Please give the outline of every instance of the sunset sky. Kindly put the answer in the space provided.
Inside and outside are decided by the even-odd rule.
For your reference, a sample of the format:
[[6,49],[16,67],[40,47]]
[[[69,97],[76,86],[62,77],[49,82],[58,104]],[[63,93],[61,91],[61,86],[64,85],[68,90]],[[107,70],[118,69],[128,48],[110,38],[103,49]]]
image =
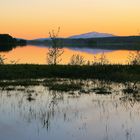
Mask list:
[[111,33],[117,35],[138,35],[140,31],[140,0],[0,0],[0,33],[8,33],[15,37],[30,39],[44,37],[48,37],[48,32],[52,29],[56,30],[60,25],[61,29],[60,36],[65,37],[77,34],[85,33],[94,31],[101,32]]

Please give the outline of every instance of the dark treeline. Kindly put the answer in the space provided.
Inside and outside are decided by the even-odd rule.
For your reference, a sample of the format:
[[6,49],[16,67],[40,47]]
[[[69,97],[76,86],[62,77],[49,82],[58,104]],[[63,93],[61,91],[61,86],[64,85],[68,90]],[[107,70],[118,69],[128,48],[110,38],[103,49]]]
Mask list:
[[[98,49],[118,50],[140,50],[140,36],[130,36],[126,37],[111,37],[97,38],[79,39],[61,38],[58,39],[61,40],[63,47],[78,47],[82,48],[86,47]],[[0,51],[9,51],[16,47],[17,46],[23,46],[27,44],[32,45],[38,45],[51,46],[51,41],[52,40],[48,39],[41,41],[43,40],[27,40],[29,41],[22,39],[18,39],[14,38],[8,34],[0,34]]]
[[87,78],[104,80],[120,82],[129,81],[140,81],[140,66],[138,65],[96,65],[90,66],[86,65],[80,66],[73,65],[75,66],[69,65],[29,65],[25,64],[27,65],[0,65],[0,78],[1,80],[8,79],[23,79],[50,78],[50,77],[54,78],[58,77],[59,78],[72,78],[89,79]]
[[[140,36],[129,36],[127,37],[111,37],[97,38],[81,39],[80,38],[78,39],[62,38],[61,38],[63,45],[63,46],[70,47],[87,47],[94,48],[107,49],[114,50],[118,49],[133,50],[140,50]],[[47,41],[47,39],[43,41],[37,40],[32,40],[28,41],[29,44],[38,45],[51,45],[51,40],[48,39]]]
[[9,51],[16,47],[17,46],[22,46],[26,45],[26,40],[13,38],[13,37],[8,34],[0,34],[0,51]]

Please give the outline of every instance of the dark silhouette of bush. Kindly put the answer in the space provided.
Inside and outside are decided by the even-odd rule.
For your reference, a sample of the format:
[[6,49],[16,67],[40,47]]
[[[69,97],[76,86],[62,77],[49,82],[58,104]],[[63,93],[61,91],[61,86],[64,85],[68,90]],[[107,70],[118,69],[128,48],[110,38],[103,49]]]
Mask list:
[[26,45],[26,40],[13,38],[13,37],[8,34],[0,34],[0,51],[9,51],[16,47],[17,46],[22,46]]
[[8,34],[0,34],[0,45],[7,44],[16,44],[17,40]]
[[83,56],[81,56],[77,54],[76,55],[72,55],[71,60],[70,58],[70,63],[68,64],[73,65],[84,65],[86,61]]

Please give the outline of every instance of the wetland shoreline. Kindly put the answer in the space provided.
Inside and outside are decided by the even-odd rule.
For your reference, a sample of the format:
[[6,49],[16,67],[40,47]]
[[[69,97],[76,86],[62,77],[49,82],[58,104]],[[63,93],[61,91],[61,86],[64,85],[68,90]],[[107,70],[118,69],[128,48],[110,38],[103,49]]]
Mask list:
[[52,78],[64,78],[83,79],[96,79],[109,81],[120,82],[124,82],[129,81],[131,82],[140,81],[140,66],[138,65],[94,65],[90,66],[86,65],[81,66],[75,65],[74,66],[70,65],[42,65],[24,64],[20,64],[16,65],[0,65],[0,80],[6,80],[33,79]]

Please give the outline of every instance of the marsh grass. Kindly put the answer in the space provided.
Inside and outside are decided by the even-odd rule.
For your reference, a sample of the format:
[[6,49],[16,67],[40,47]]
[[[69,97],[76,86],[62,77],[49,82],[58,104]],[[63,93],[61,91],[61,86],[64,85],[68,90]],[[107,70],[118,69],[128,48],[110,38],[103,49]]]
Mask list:
[[27,99],[29,102],[34,101],[36,99],[31,95],[33,94],[29,93]]
[[93,91],[96,93],[94,94],[104,94],[102,95],[112,94],[112,92],[106,88],[104,87],[97,87],[99,88],[95,88]]
[[[13,91],[13,90],[18,92],[16,93],[25,92],[27,93],[26,99],[30,102],[36,100],[36,98],[38,95],[38,93],[36,93],[34,87],[39,85],[44,87],[54,94],[53,96],[57,95],[58,93],[60,100],[64,92],[70,95],[71,96],[77,97],[84,94],[91,94],[108,95],[118,93],[118,91],[125,96],[131,96],[131,98],[140,98],[140,82],[121,82],[123,83],[108,81],[103,80],[85,79],[87,80],[80,79],[58,78],[48,78],[46,79],[35,80],[30,80],[29,82],[25,82],[28,80],[23,80],[18,81],[14,80],[10,81],[10,80],[0,82],[0,90]],[[118,87],[117,88],[113,88],[117,86],[115,85],[118,85]],[[119,84],[121,84],[121,86],[120,88]],[[124,100],[123,97],[122,100]]]
[[128,94],[138,94],[140,89],[139,84],[139,82],[130,83],[132,82],[128,82],[124,84],[125,86],[124,90],[123,88],[123,93]]
[[70,84],[65,83],[61,84],[54,84],[49,87],[50,90],[63,91],[65,92],[72,91],[80,90],[82,87],[80,85],[72,83]]
[[66,92],[70,91],[74,91],[79,90],[81,89],[83,85],[80,81],[76,80],[66,79],[61,79],[55,78],[57,79],[52,78],[54,79],[48,79],[44,80],[44,85],[48,87],[50,89],[48,90],[62,91]]
[[104,94],[102,95],[112,94],[112,85],[111,87],[112,83],[113,82],[107,81],[103,81],[105,80],[101,81],[97,81],[95,84],[94,88],[93,88],[90,90],[96,93],[94,94]]
[[13,81],[9,80],[7,81],[1,80],[0,83],[0,87],[14,86],[32,86],[39,85],[41,82],[37,80],[33,80],[27,79],[29,80],[13,80],[15,81],[11,80]]

